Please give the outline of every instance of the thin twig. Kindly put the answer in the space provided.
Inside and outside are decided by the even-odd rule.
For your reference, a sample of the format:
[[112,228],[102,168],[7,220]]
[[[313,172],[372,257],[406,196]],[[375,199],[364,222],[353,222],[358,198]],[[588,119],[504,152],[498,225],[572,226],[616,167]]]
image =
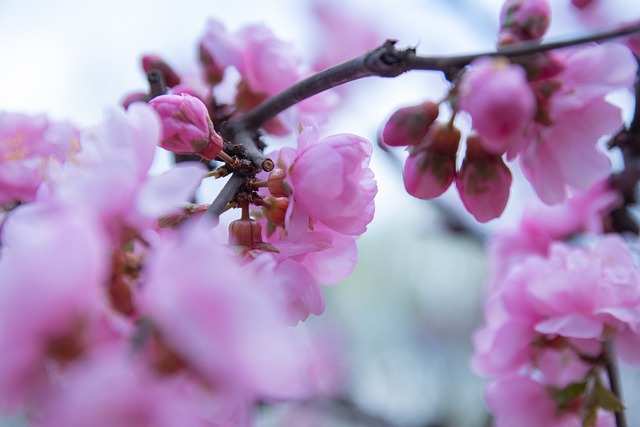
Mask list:
[[[613,342],[610,339],[606,344],[606,354],[607,358],[606,369],[609,381],[611,392],[617,397],[620,402],[622,402],[622,388],[620,382],[618,368],[614,350]],[[624,409],[615,412],[616,427],[627,427]]]
[[213,217],[217,222],[220,216],[224,211],[227,205],[233,198],[244,182],[245,178],[243,175],[237,173],[233,173],[207,210],[207,214]]
[[640,22],[599,33],[581,36],[555,42],[541,43],[534,41],[510,45],[494,51],[455,56],[417,56],[414,48],[401,50],[395,49],[395,40],[387,40],[382,46],[354,59],[317,73],[297,83],[263,102],[231,124],[235,129],[256,130],[268,120],[290,107],[312,96],[354,80],[372,76],[395,77],[410,70],[420,70],[443,71],[449,78],[475,59],[485,56],[494,56],[517,57],[591,42],[607,40],[624,36],[640,31]]

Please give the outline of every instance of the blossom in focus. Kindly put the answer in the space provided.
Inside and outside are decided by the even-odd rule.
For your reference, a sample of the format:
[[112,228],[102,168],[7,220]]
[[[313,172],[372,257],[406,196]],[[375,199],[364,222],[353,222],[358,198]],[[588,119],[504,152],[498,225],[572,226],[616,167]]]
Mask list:
[[524,70],[521,66],[509,63],[505,58],[481,58],[472,62],[472,68],[463,75],[459,88],[458,101],[459,108],[471,114],[473,127],[480,136],[479,141],[485,150],[496,155],[500,155],[507,151],[517,150],[522,144],[527,126],[531,126],[536,112],[536,100],[529,84]]
[[0,112],[0,206],[14,202],[30,202],[35,199],[36,193],[42,182],[49,179],[51,165],[62,164],[79,149],[79,131],[69,123],[49,121],[45,116],[29,116],[24,114]]
[[162,121],[162,139],[159,146],[179,154],[197,154],[208,160],[214,159],[222,151],[223,142],[222,138],[214,129],[205,104],[199,98],[186,94],[177,95],[169,94],[156,97],[149,101],[149,105],[159,114]]
[[292,195],[287,212],[287,230],[295,236],[301,237],[309,227],[309,219],[320,222],[332,230],[349,235],[358,235],[363,233],[374,215],[374,197],[377,192],[377,188],[372,171],[368,167],[372,149],[371,144],[363,138],[350,134],[339,134],[320,139],[317,124],[313,119],[302,123],[304,127],[297,140],[297,149],[289,148],[282,148],[278,155],[278,165],[287,173],[286,182],[292,191]]

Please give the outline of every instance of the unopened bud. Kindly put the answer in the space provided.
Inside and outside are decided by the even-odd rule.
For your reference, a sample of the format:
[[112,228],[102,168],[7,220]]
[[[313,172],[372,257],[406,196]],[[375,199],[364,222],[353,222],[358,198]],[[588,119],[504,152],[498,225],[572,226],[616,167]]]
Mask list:
[[571,0],[572,5],[577,8],[582,10],[583,9],[584,9],[591,5],[596,0]]
[[142,58],[142,67],[145,73],[149,73],[151,70],[155,70],[161,73],[164,79],[164,81],[167,87],[174,87],[180,83],[180,78],[176,72],[161,58],[158,55],[144,55]]
[[407,146],[416,145],[420,143],[439,114],[439,105],[433,102],[429,101],[418,105],[402,108],[393,113],[385,125],[382,132],[382,139],[385,144],[391,146]]
[[268,196],[264,198],[264,203],[262,207],[264,215],[268,220],[279,226],[284,226],[286,214],[289,204],[289,197],[276,197]]
[[543,37],[550,25],[551,13],[551,8],[549,0],[507,0],[503,5],[500,16],[500,28],[499,45],[503,46],[507,44],[529,40],[537,40]]
[[230,223],[229,228],[229,244],[233,246],[245,246],[251,248],[257,247],[263,242],[262,237],[262,227],[259,221],[252,219],[239,219]]
[[275,197],[285,197],[291,195],[291,190],[285,182],[286,175],[284,170],[280,168],[277,168],[270,172],[267,181],[267,187],[271,195]]
[[204,71],[204,76],[207,82],[212,85],[216,85],[222,81],[224,73],[224,69],[218,65],[213,57],[201,42],[199,46],[199,58],[200,62],[203,67]]
[[416,150],[421,150],[426,149],[443,154],[455,156],[458,150],[461,133],[456,127],[451,125],[448,123],[435,123],[430,128],[423,139],[419,147],[416,147]]
[[508,201],[512,177],[509,169],[503,161],[501,156],[492,154],[484,150],[480,138],[476,135],[470,135],[467,140],[467,151],[456,181],[456,186],[464,206],[478,221],[483,223],[500,216],[504,210]]
[[160,95],[150,101],[149,105],[154,108],[161,118],[163,131],[161,146],[166,149],[179,154],[196,154],[208,160],[212,160],[221,153],[223,143],[223,139],[214,129],[206,107],[200,99],[187,94],[179,95]]

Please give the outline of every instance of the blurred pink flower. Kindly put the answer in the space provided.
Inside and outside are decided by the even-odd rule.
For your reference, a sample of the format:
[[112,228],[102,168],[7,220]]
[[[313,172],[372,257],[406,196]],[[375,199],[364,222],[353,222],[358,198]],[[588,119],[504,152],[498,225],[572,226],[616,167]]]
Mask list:
[[159,146],[176,153],[183,154],[197,154],[208,160],[212,160],[222,151],[223,139],[214,129],[205,104],[199,98],[186,94],[176,95],[170,94],[156,97],[149,101],[149,105],[159,114],[162,122],[162,138]]
[[0,206],[13,202],[30,202],[34,200],[38,189],[42,182],[49,179],[51,165],[64,163],[73,154],[79,150],[79,131],[70,124],[62,122],[51,122],[44,115],[34,116],[0,112]]
[[173,236],[165,236],[149,254],[144,285],[137,301],[141,315],[149,318],[158,331],[163,343],[181,358],[194,373],[221,392],[239,396],[249,402],[255,399],[278,399],[298,397],[308,392],[308,381],[303,373],[306,368],[294,344],[285,333],[282,320],[283,314],[264,291],[272,281],[282,279],[262,274],[254,264],[240,265],[240,259],[204,226],[193,229],[186,228]]
[[[47,395],[37,414],[38,425],[44,427],[83,427],[87,426],[100,427],[167,427],[179,425],[202,426],[210,425],[199,416],[196,402],[187,400],[189,396],[185,393],[184,386],[180,381],[170,378],[162,378],[140,363],[140,359],[129,357],[129,349],[124,346],[96,347],[91,354],[75,364],[66,372],[61,386],[52,389]],[[211,398],[210,405],[215,405],[215,400]]]
[[459,88],[458,102],[459,108],[469,113],[472,118],[472,125],[480,137],[479,142],[485,150],[493,154],[500,155],[509,150],[518,150],[522,145],[526,129],[531,126],[536,112],[536,100],[529,84],[524,70],[521,66],[509,63],[505,58],[481,58],[472,62],[472,68],[463,75]]
[[46,366],[55,366],[77,358],[90,342],[102,338],[91,336],[101,327],[99,318],[105,310],[104,285],[107,279],[108,249],[106,237],[96,220],[80,208],[33,203],[16,209],[8,218],[3,228],[3,250],[0,264],[0,346],[7,351],[0,360],[0,402],[11,405],[22,403],[24,399],[32,399],[47,382]]
[[[567,185],[584,191],[606,177],[610,170],[610,163],[607,157],[596,145],[600,137],[617,131],[623,124],[620,109],[607,101],[604,96],[617,89],[631,87],[635,79],[637,64],[632,54],[624,46],[616,44],[604,44],[564,50],[558,53],[565,63],[565,68],[550,81],[541,81],[534,83],[540,87],[552,83],[559,84],[546,101],[545,114],[549,123],[538,123],[528,136],[524,147],[520,153],[520,162],[525,175],[539,196],[545,203],[552,204],[560,202],[567,196]],[[513,158],[516,153],[510,152],[508,157]]]
[[[313,70],[302,63],[293,46],[277,38],[269,28],[260,24],[244,26],[234,34],[228,33],[222,22],[210,20],[200,45],[221,69],[234,66],[240,74],[244,85],[239,86],[238,96],[243,97],[238,101],[242,108],[252,108],[265,98],[276,94],[311,74]],[[279,115],[277,125],[268,126],[269,130],[278,134],[286,134],[295,129],[300,118],[300,114],[314,114],[320,121],[325,121],[325,114],[337,106],[337,94],[330,92],[314,96],[300,103],[293,108]]]
[[206,172],[203,166],[195,163],[181,164],[160,175],[154,176],[148,175],[160,137],[161,128],[159,118],[152,108],[140,103],[135,103],[125,112],[119,109],[110,109],[104,122],[86,130],[81,135],[82,151],[77,154],[75,163],[66,165],[52,179],[55,183],[40,197],[68,204],[84,206],[95,214],[116,242],[127,228],[142,232],[147,229],[156,229],[158,217],[177,211],[188,202]]

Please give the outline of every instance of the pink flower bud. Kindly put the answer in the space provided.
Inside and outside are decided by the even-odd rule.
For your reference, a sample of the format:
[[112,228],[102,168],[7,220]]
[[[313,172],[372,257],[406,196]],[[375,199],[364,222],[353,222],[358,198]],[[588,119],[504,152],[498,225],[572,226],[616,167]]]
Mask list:
[[224,67],[217,63],[211,53],[207,49],[201,40],[199,47],[199,59],[203,69],[206,81],[213,85],[220,83],[222,81],[224,74]]
[[512,177],[510,172],[500,156],[491,154],[484,151],[479,136],[472,135],[467,138],[467,152],[456,181],[456,186],[465,207],[478,221],[483,223],[500,216],[504,210],[508,200]]
[[409,194],[422,199],[431,199],[439,196],[447,190],[455,178],[456,174],[456,154],[460,138],[460,130],[449,125],[436,123],[427,133],[421,145],[414,148],[405,163],[403,171],[404,184]]
[[462,78],[459,88],[458,106],[462,110],[466,111],[471,115],[474,128],[482,138],[480,142],[485,150],[497,155],[514,148],[521,143],[524,136],[525,126],[532,124],[536,111],[536,100],[527,80],[524,69],[503,59],[482,58],[472,63],[472,68]]
[[285,181],[286,174],[284,170],[280,168],[277,168],[270,172],[267,181],[267,187],[271,195],[275,197],[286,197],[292,194],[291,190],[288,186]]
[[509,34],[508,40],[513,41],[517,41],[536,40],[542,38],[550,25],[551,9],[550,4],[548,0],[507,0],[504,4],[501,11],[500,18],[501,29],[500,32],[502,38],[503,33]]
[[142,59],[142,67],[146,74],[152,70],[156,70],[162,74],[165,83],[167,87],[174,87],[180,83],[180,78],[178,75],[163,59],[156,55],[144,55]]
[[439,105],[433,102],[428,101],[421,104],[402,108],[393,113],[385,125],[382,134],[382,138],[384,143],[390,146],[397,146],[416,145],[420,143],[426,134],[432,124],[438,116],[439,112]]
[[208,160],[214,159],[222,151],[223,142],[222,138],[214,129],[206,107],[200,99],[187,94],[175,95],[160,95],[148,102],[160,116],[162,120],[163,134],[160,146],[166,149],[179,154],[197,154]]

